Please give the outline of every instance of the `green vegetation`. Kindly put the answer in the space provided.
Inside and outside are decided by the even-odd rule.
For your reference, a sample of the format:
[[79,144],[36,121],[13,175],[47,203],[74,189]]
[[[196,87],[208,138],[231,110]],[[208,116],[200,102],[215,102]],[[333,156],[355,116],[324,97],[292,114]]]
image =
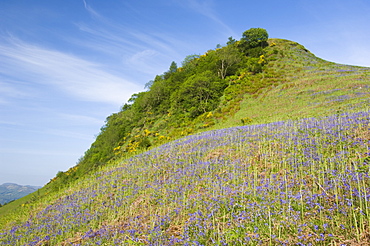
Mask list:
[[231,38],[226,46],[211,50],[202,55],[191,55],[185,58],[180,68],[172,61],[168,71],[161,75],[157,75],[154,80],[146,84],[147,91],[134,94],[123,107],[121,111],[108,117],[96,140],[74,168],[66,172],[59,172],[51,185],[57,190],[62,186],[111,161],[137,153],[171,140],[193,133],[204,130],[214,125],[220,118],[225,119],[238,111],[240,101],[244,94],[248,93],[252,95],[258,93],[262,89],[274,83],[272,80],[276,79],[277,74],[263,74],[264,68],[268,61],[275,54],[270,54],[266,49],[268,36],[267,31],[260,28],[252,28],[244,33],[241,41],[236,41]]
[[0,208],[0,243],[19,245],[31,244],[38,245],[115,245],[310,245],[369,244],[370,209],[369,194],[369,142],[370,68],[335,64],[316,57],[301,45],[287,40],[269,39],[266,30],[256,28],[246,31],[238,42],[230,37],[226,46],[208,51],[202,55],[189,55],[179,68],[173,61],[168,71],[146,84],[147,91],[134,94],[118,113],[109,116],[96,140],[77,165],[66,172],[61,172],[46,186],[35,193]]
[[251,28],[243,33],[242,38],[240,41],[239,46],[245,53],[247,55],[253,57],[257,57],[263,55],[263,48],[267,46],[268,46],[268,34],[266,30],[261,28]]

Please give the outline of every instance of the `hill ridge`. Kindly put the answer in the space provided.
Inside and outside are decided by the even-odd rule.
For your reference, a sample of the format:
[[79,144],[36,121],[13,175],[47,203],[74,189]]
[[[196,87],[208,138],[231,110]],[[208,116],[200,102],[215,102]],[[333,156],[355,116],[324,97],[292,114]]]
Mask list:
[[[258,53],[257,58],[249,58],[241,68],[234,74],[226,77],[227,85],[219,88],[225,88],[218,100],[217,106],[204,112],[193,118],[188,118],[192,111],[192,104],[187,105],[182,98],[183,111],[179,113],[170,108],[163,112],[156,113],[152,112],[154,105],[161,110],[161,106],[157,104],[149,105],[145,101],[157,103],[152,94],[162,95],[162,103],[169,104],[169,100],[176,101],[179,97],[178,92],[187,95],[188,91],[179,89],[177,93],[163,92],[163,84],[172,83],[178,87],[182,85],[192,87],[191,83],[197,81],[190,78],[181,84],[173,82],[184,78],[178,78],[186,67],[198,62],[197,66],[207,70],[212,68],[199,64],[208,63],[207,59],[215,55],[223,49],[209,50],[203,55],[185,59],[183,67],[176,68],[176,64],[172,63],[169,70],[162,75],[158,75],[151,83],[148,91],[134,96],[129,100],[130,104],[124,104],[122,111],[108,117],[107,122],[97,140],[86,153],[84,159],[77,165],[84,169],[87,165],[92,166],[105,158],[114,159],[121,156],[126,157],[137,151],[142,151],[151,146],[155,146],[182,136],[210,129],[226,126],[231,123],[231,126],[261,122],[256,115],[241,117],[231,122],[236,114],[241,114],[241,103],[246,102],[245,97],[263,97],[262,93],[280,85],[284,90],[288,87],[300,87],[294,83],[310,83],[310,79],[301,82],[302,74],[311,73],[318,68],[329,65],[333,70],[320,73],[320,80],[330,79],[332,73],[340,69],[344,70],[350,68],[356,70],[348,76],[354,76],[358,72],[368,74],[369,68],[364,68],[337,64],[325,61],[309,52],[304,46],[292,41],[279,39],[268,39],[268,46]],[[104,135],[111,135],[116,144],[104,143]],[[100,150],[105,148],[106,157],[101,157],[100,153],[94,152],[95,148]],[[129,112],[132,108],[137,111],[144,110],[137,116]],[[127,125],[118,129],[116,125]],[[198,92],[207,95],[207,91]],[[123,132],[117,135],[113,132]],[[213,76],[209,73],[206,77]],[[242,123],[240,118],[245,119]],[[230,46],[225,46],[224,49]]]

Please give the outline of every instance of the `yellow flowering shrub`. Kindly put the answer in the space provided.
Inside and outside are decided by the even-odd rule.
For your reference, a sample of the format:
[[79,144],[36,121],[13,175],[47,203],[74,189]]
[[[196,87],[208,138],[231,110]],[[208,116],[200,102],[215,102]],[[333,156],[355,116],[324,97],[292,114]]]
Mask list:
[[263,56],[262,54],[259,58],[258,64],[264,64],[266,62],[264,54]]
[[144,136],[149,136],[151,133],[149,130],[145,129],[144,132]]

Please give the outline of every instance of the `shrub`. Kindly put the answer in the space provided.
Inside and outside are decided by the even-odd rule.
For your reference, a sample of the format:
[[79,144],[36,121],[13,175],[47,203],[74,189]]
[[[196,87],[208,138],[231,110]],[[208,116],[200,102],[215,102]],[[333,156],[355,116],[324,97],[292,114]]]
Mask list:
[[243,125],[246,125],[251,123],[252,121],[252,119],[248,117],[244,118],[242,118],[241,121]]

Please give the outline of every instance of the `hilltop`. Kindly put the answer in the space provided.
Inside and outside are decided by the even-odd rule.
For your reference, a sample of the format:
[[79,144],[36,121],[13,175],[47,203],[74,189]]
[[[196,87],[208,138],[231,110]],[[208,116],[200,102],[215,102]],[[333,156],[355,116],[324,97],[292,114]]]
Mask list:
[[[193,55],[186,58],[180,68],[173,62],[169,70],[147,84],[148,91],[134,95],[120,112],[109,116],[97,139],[76,166],[65,172],[61,172],[37,194],[32,194],[0,209],[0,243],[7,245],[243,245],[314,245],[370,243],[369,176],[370,68],[337,64],[320,59],[301,45],[293,41],[263,37],[256,47],[247,39],[237,41],[230,38],[226,46],[210,50],[202,55]],[[224,71],[226,59],[231,65]]]
[[239,42],[230,37],[226,46],[207,51],[202,55],[191,55],[185,58],[180,68],[173,62],[167,71],[146,84],[147,91],[133,95],[120,111],[108,117],[96,140],[85,153],[76,166],[64,173],[60,171],[53,181],[54,186],[63,185],[112,161],[131,156],[184,136],[209,130],[242,125],[266,123],[276,121],[328,115],[351,110],[361,104],[367,106],[369,86],[369,68],[343,65],[325,61],[315,56],[303,46],[295,42],[279,39],[267,39],[266,34],[252,46],[245,40],[250,28]]

